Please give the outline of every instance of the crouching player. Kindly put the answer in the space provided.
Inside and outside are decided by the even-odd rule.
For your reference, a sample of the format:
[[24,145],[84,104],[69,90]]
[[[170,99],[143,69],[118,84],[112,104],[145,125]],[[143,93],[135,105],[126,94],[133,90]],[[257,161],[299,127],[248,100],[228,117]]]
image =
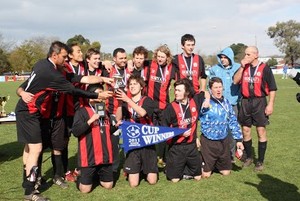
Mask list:
[[[103,102],[98,103],[96,100],[90,99],[89,104],[77,110],[74,117],[74,121],[72,129],[73,135],[78,138],[78,166],[80,171],[80,175],[77,181],[79,190],[83,193],[89,193],[92,189],[94,176],[97,175],[99,176],[100,184],[103,187],[110,190],[113,186],[113,178],[112,161],[113,163],[112,145],[110,137],[110,133],[111,125],[104,106],[106,104]],[[100,85],[98,89],[92,88],[88,91],[100,91],[104,89]],[[121,120],[121,116],[117,116],[121,111],[121,107],[118,107],[117,112],[116,118]]]
[[203,159],[202,168],[202,177],[206,178],[210,177],[212,172],[215,168],[223,175],[229,175],[231,171],[232,167],[230,149],[230,145],[231,139],[229,134],[229,129],[232,134],[233,138],[237,141],[236,145],[237,149],[243,150],[244,149],[242,141],[242,134],[232,107],[228,100],[223,97],[223,84],[221,79],[217,77],[214,77],[209,80],[209,87],[211,95],[210,100],[210,107],[203,107],[200,112],[200,118],[202,134],[200,138],[201,146],[201,154]]
[[[132,75],[128,80],[127,84],[131,97],[130,99],[123,91],[119,90],[116,96],[118,100],[122,100],[124,103],[122,107],[122,115],[125,120],[137,123],[144,124],[152,124],[152,115],[155,108],[158,108],[158,104],[148,97],[142,95],[143,88],[145,87],[145,83],[143,79],[140,75]],[[156,184],[158,176],[157,157],[155,147],[156,146],[153,145],[129,151],[126,156],[124,167],[124,172],[128,174],[128,179],[130,187],[135,187],[139,185],[140,177],[141,174],[147,175],[146,176],[149,184]]]

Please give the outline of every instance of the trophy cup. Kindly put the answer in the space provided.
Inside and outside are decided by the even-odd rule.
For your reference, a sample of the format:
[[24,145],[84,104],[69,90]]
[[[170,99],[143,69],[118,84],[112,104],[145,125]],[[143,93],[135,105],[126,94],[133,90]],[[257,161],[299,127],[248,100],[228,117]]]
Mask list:
[[114,92],[116,92],[119,88],[121,84],[122,86],[122,81],[123,77],[119,74],[115,74],[113,77],[113,84]]
[[11,96],[0,96],[0,103],[1,109],[1,113],[0,117],[6,117],[7,115],[5,110],[5,106],[10,97]]

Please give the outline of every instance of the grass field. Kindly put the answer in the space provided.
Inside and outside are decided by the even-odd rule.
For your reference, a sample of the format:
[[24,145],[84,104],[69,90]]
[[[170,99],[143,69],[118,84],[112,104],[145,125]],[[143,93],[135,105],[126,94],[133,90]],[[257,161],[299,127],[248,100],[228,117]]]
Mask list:
[[[296,83],[290,79],[281,81],[280,76],[276,76],[278,88],[274,112],[270,119],[271,124],[267,127],[268,135],[268,146],[265,163],[265,169],[262,173],[257,173],[253,171],[254,166],[245,169],[241,169],[241,162],[237,162],[231,175],[225,178],[219,174],[213,174],[211,178],[197,182],[190,180],[182,181],[176,184],[173,184],[166,180],[165,176],[161,171],[159,181],[156,185],[150,186],[143,180],[138,188],[131,189],[121,173],[120,179],[112,190],[106,190],[98,187],[88,194],[84,195],[77,190],[74,183],[70,183],[70,189],[63,190],[56,186],[52,186],[42,193],[53,200],[133,200],[190,200],[235,201],[262,200],[281,201],[286,200],[293,201],[300,200],[300,136],[299,138],[300,130],[299,119],[300,105],[295,98],[295,94],[300,91]],[[16,142],[16,129],[14,124],[6,125],[0,124],[0,200],[22,200],[23,194],[23,190],[21,186],[22,178],[22,154],[23,146]],[[10,83],[0,83],[0,95],[5,95],[9,94],[12,97],[6,107],[7,112],[13,111],[17,100],[15,93],[16,88],[20,83],[8,82]],[[43,171],[45,176],[51,186],[51,179],[52,172],[49,157],[50,155],[48,151],[44,156]],[[75,168],[77,140],[72,136],[70,148],[70,166]],[[257,152],[257,138],[255,133],[253,145],[255,152]]]

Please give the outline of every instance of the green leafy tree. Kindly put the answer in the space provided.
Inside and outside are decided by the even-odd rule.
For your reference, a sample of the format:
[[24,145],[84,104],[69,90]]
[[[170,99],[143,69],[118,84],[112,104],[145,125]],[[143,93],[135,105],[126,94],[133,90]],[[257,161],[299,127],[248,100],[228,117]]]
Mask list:
[[278,63],[276,59],[272,57],[272,58],[267,61],[267,65],[271,67],[272,66],[276,66]]
[[79,35],[75,35],[75,36],[67,40],[67,45],[70,45],[76,43],[80,45],[90,45],[90,43],[89,39],[87,39],[80,34]]
[[21,45],[12,50],[9,56],[9,61],[12,66],[13,71],[21,72],[24,71],[31,71],[31,70],[33,66],[37,61],[41,59],[46,58],[51,42],[58,39],[52,38],[37,37],[27,40],[25,40]]
[[270,38],[274,39],[274,43],[277,48],[279,48],[280,52],[284,53],[285,55],[285,59],[293,65],[295,61],[299,58],[300,58],[300,23],[295,21],[296,20],[290,20],[286,22],[277,22],[275,26],[272,26],[268,28],[267,34]]
[[247,46],[242,43],[236,43],[238,44],[233,44],[229,47],[232,48],[233,51],[235,56],[234,57],[235,61],[238,62],[242,60],[244,56],[244,52],[247,47]]
[[6,52],[1,48],[0,49],[0,75],[1,75],[5,72],[11,72],[12,70],[11,66],[8,60],[8,56]]
[[75,36],[69,39],[68,39],[66,44],[70,46],[72,44],[78,44],[80,46],[83,53],[84,55],[88,49],[91,48],[95,48],[99,50],[100,52],[101,47],[101,43],[97,41],[95,41],[91,43],[90,40],[84,37],[80,34],[79,35],[75,35]]

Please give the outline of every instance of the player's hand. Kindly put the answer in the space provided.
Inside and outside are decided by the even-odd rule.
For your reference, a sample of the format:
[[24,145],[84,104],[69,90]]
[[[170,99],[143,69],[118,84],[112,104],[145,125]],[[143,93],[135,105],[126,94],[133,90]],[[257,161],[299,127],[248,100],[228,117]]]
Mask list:
[[87,121],[88,125],[90,125],[94,122],[99,119],[100,115],[96,113],[94,113],[92,117]]
[[104,77],[100,77],[102,78],[102,82],[103,82],[110,85],[113,84],[113,80],[114,82],[113,78]]
[[185,137],[189,137],[191,134],[191,128],[189,129],[183,133],[184,138]]
[[34,96],[32,93],[24,91],[23,90],[20,94],[20,95],[22,99],[25,103],[28,103],[32,101]]
[[265,109],[265,114],[266,116],[270,116],[273,112],[273,105],[269,104],[268,104]]
[[98,93],[98,99],[99,99],[103,100],[113,96],[113,92],[111,91],[105,91]]
[[125,92],[119,89],[115,92],[115,94],[117,99],[124,102],[128,102],[130,99],[126,94]]

